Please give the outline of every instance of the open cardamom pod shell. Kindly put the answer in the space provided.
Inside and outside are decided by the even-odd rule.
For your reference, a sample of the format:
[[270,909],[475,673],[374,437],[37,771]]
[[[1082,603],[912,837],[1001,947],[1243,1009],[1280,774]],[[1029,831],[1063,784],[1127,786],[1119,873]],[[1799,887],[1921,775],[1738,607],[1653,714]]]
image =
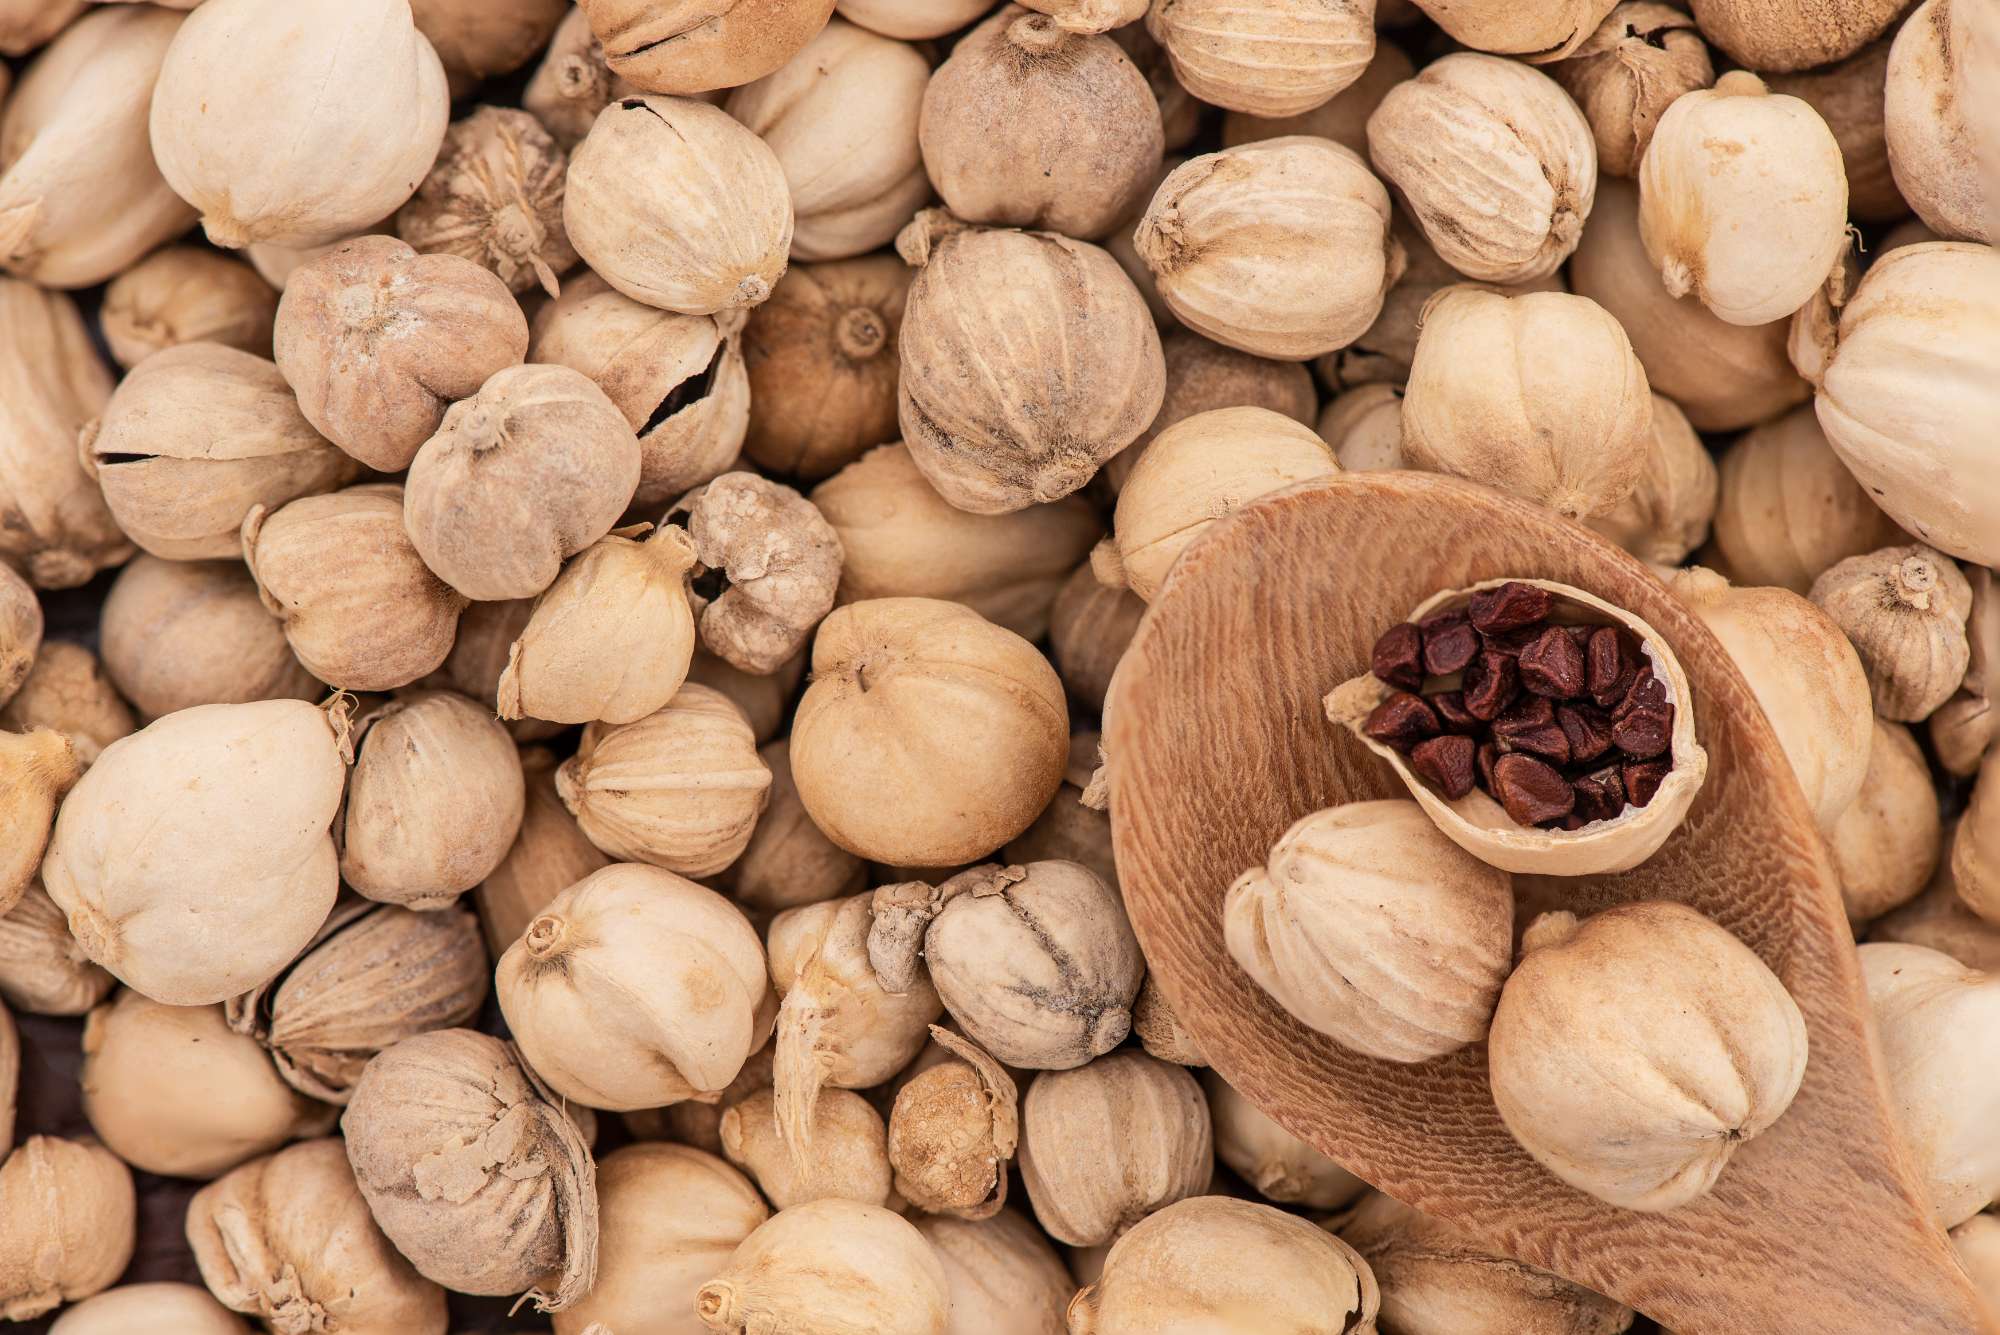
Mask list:
[[[1669,751],[1673,764],[1652,800],[1643,807],[1626,805],[1618,815],[1571,832],[1518,825],[1494,799],[1477,787],[1460,799],[1449,800],[1412,770],[1403,754],[1364,735],[1361,727],[1371,711],[1396,689],[1367,673],[1329,692],[1325,702],[1328,719],[1349,729],[1368,749],[1389,762],[1419,804],[1453,842],[1487,863],[1515,873],[1580,876],[1628,871],[1654,854],[1687,814],[1708,773],[1708,755],[1696,739],[1696,718],[1689,681],[1674,653],[1655,629],[1635,614],[1579,588],[1549,580],[1520,579],[1556,595],[1550,624],[1614,625],[1625,628],[1640,639],[1645,660],[1666,684],[1675,715]],[[1414,622],[1465,606],[1474,594],[1514,581],[1502,577],[1432,594],[1401,620]],[[1377,635],[1397,623],[1379,625]]]

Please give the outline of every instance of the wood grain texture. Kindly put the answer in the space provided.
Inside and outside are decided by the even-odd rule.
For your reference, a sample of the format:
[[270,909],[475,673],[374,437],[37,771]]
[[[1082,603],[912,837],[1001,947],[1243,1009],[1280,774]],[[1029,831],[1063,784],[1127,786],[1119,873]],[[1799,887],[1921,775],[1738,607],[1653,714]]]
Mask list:
[[[1683,1335],[2000,1335],[1935,1227],[1882,1095],[1852,943],[1827,855],[1773,733],[1720,644],[1638,563],[1606,542],[1533,506],[1453,478],[1402,472],[1342,475],[1305,484],[1250,507],[1193,546],[1155,602],[1119,670],[1107,715],[1115,849],[1127,904],[1155,977],[1220,1074],[1281,1123],[1389,1194],[1464,1225],[1497,1249],[1624,1301]],[[1373,639],[1433,591],[1506,575],[1568,582],[1630,609],[1657,627],[1687,668],[1711,775],[1682,827],[1650,861],[1628,873],[1559,883],[1578,912],[1651,897],[1687,902],[1739,935],[1783,978],[1808,1020],[1810,1059],[1801,1094],[1774,1128],[1740,1148],[1708,1197],[1661,1215],[1623,1212],[1561,1184],[1520,1151],[1499,1120],[1486,1080],[1484,1043],[1416,1067],[1369,1060],[1292,1021],[1226,955],[1219,916],[1226,887],[1298,817],[1335,803],[1407,794],[1386,765],[1321,716],[1321,695],[1366,668]]]

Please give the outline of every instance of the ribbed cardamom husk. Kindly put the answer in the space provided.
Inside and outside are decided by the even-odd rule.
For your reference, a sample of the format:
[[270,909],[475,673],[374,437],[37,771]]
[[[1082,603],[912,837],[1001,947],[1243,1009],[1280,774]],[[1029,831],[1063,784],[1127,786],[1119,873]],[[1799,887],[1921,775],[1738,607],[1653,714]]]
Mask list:
[[487,267],[518,294],[539,285],[553,297],[559,290],[558,276],[578,262],[563,225],[565,152],[529,112],[484,104],[448,128],[438,158],[414,197],[396,214],[397,233],[421,253],[452,253]]
[[92,962],[70,932],[63,912],[50,898],[38,879],[32,880],[20,900],[0,918],[0,998],[23,1013],[66,1016],[82,1015],[95,1006],[116,984],[114,977]]

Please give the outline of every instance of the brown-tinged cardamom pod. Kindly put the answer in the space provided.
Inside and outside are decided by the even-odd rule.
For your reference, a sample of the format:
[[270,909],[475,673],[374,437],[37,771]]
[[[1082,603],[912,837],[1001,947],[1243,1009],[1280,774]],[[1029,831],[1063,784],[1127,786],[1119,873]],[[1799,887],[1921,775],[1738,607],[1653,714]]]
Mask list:
[[529,112],[483,104],[447,129],[437,160],[415,194],[396,215],[397,234],[421,253],[453,253],[495,272],[512,292],[523,293],[538,284],[553,297],[559,290],[558,277],[578,262],[563,225],[565,153]]
[[66,1302],[85,1298],[109,1287],[130,1261],[136,1241],[136,1198],[130,1169],[96,1141],[30,1136],[0,1164],[0,1320],[28,1321]]
[[476,891],[476,901],[491,956],[497,960],[556,895],[609,863],[610,859],[585,836],[557,793],[555,783],[556,756],[543,747],[526,747],[519,752],[526,790],[521,828],[507,854]]
[[919,1210],[973,1220],[992,1218],[1006,1204],[1010,1164],[1019,1142],[1018,1090],[1004,1066],[976,1045],[935,1024],[930,1036],[953,1056],[912,1077],[897,1094],[888,1124],[887,1153],[897,1193]]
[[80,762],[87,768],[107,745],[131,733],[136,726],[130,710],[108,678],[96,655],[82,645],[64,641],[48,641],[42,645],[34,666],[13,699],[0,708],[0,728],[21,733],[47,727],[70,738]]
[[882,1115],[862,1095],[838,1088],[820,1091],[813,1115],[810,1156],[801,1163],[789,1152],[780,1129],[774,1090],[763,1089],[724,1109],[718,1125],[719,1138],[727,1159],[748,1173],[775,1207],[781,1210],[813,1200],[832,1197],[880,1206],[888,1204],[891,1188],[891,1162],[885,1146],[886,1129]]
[[685,524],[698,562],[689,586],[704,646],[747,673],[771,673],[801,650],[814,629],[833,606],[844,557],[839,537],[813,503],[792,489],[749,472],[731,472],[687,494],[669,513],[668,522]]
[[447,74],[453,97],[462,97],[483,80],[511,73],[525,66],[546,44],[573,9],[562,0],[411,0],[414,23],[435,48]]
[[760,747],[759,754],[773,775],[767,804],[743,852],[725,874],[732,899],[756,912],[773,913],[854,893],[865,885],[865,868],[861,859],[827,839],[805,810],[791,772],[789,741],[779,740]]
[[60,803],[82,775],[83,764],[68,736],[44,727],[27,733],[0,730],[0,809],[0,915],[12,909],[36,879]]

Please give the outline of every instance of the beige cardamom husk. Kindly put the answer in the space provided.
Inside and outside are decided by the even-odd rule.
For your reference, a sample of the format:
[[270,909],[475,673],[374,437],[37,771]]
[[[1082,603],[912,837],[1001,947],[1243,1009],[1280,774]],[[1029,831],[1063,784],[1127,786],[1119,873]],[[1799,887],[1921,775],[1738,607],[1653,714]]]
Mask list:
[[699,1288],[724,1268],[735,1248],[769,1217],[771,1211],[745,1176],[712,1154],[674,1144],[644,1143],[625,1146],[603,1157],[597,1165],[597,1187],[603,1235],[595,1284],[576,1303],[552,1316],[556,1335],[600,1335],[604,1330],[696,1332],[695,1304]]
[[1133,1031],[1147,1054],[1161,1060],[1185,1066],[1203,1066],[1207,1064],[1198,1042],[1167,1001],[1155,977],[1150,973],[1141,988],[1133,1008]]
[[114,978],[90,960],[70,933],[62,913],[38,880],[31,880],[26,891],[10,910],[0,915],[0,999],[26,1014],[80,1016],[96,1005],[115,985]]
[[1989,1213],[1980,1215],[1951,1230],[1950,1238],[1960,1263],[1989,1305],[2000,1299],[2000,1216]]
[[577,252],[569,245],[563,218],[565,152],[528,111],[483,104],[448,128],[436,161],[413,197],[395,214],[398,235],[422,254],[452,253],[491,270],[516,294],[539,286],[553,297],[559,290],[558,276],[577,263]]
[[1790,71],[1822,66],[1851,55],[1883,33],[1906,7],[1907,0],[1847,0],[1835,5],[1816,4],[1809,0],[1690,0],[1694,18],[1707,39],[1739,64],[1759,71]]
[[[1887,123],[1898,121],[1898,110],[1884,108],[1892,43],[1886,37],[1838,63],[1821,69],[1768,76],[1767,83],[1772,91],[1797,97],[1811,105],[1827,123],[1840,146],[1848,185],[1850,214],[1857,222],[1882,223],[1907,217],[1912,208],[1899,190],[1888,145]],[[1933,132],[1925,126],[1918,133]]]
[[751,472],[730,472],[688,493],[669,511],[668,522],[685,525],[697,558],[688,588],[704,647],[740,669],[752,673],[771,673],[802,650],[820,620],[832,609],[844,558],[839,537],[813,503],[792,489]]
[[1318,1211],[1336,1209],[1350,1203],[1369,1189],[1366,1183],[1274,1121],[1212,1070],[1203,1075],[1218,1159],[1246,1180],[1264,1199]]
[[[935,208],[922,213],[897,237],[898,252],[916,269],[901,333],[900,419],[905,441],[925,476],[953,506],[981,514],[1003,513],[1058,499],[1083,487],[1106,460],[1139,436],[1157,412],[1164,396],[1165,370],[1158,334],[1142,297],[1110,254],[1094,246],[1049,233],[972,227]],[[987,365],[993,348],[1004,342],[1014,355],[984,376],[969,376],[966,367]]]
[[943,1267],[951,1303],[950,1335],[1064,1335],[1064,1311],[1077,1285],[1054,1248],[1031,1221],[1018,1211],[1006,1210],[985,1219],[972,1220],[946,1215],[922,1215],[914,1221]]
[[1360,78],[1375,50],[1374,6],[1366,0],[1335,0],[1303,6],[1279,0],[1156,0],[1146,14],[1146,29],[1165,48],[1179,82],[1201,101],[1266,118],[1296,115],[1324,102]]
[[106,342],[118,364],[128,369],[158,350],[191,342],[215,342],[263,357],[271,355],[278,294],[250,265],[239,259],[189,245],[169,245],[122,271],[106,288],[99,316]]
[[528,747],[519,752],[525,783],[524,811],[519,831],[507,854],[476,891],[475,898],[491,956],[498,959],[555,896],[611,861],[584,835],[558,795],[555,783],[556,756],[544,747]]
[[349,455],[376,470],[392,472],[407,468],[418,450],[438,428],[453,401],[471,396],[495,373],[521,362],[528,346],[527,322],[503,283],[477,265],[456,255],[422,255],[395,237],[370,235],[349,239],[299,266],[286,283],[275,325],[275,358],[308,421]]
[[1006,1203],[1010,1162],[1019,1143],[1018,1089],[1006,1068],[978,1046],[935,1024],[930,1036],[952,1055],[910,1078],[897,1093],[888,1121],[886,1146],[897,1194],[921,1211],[971,1220],[994,1218]]
[[1516,56],[1536,64],[1563,59],[1585,46],[1613,6],[1613,0],[1562,0],[1558,3],[1519,5],[1510,0],[1417,0],[1417,7],[1438,23],[1451,38],[1474,50]]
[[1359,384],[1334,396],[1319,417],[1316,430],[1333,450],[1342,471],[1379,471],[1408,468],[1403,448],[1402,405],[1404,390],[1401,384],[1377,382]]
[[1860,794],[1828,832],[1827,845],[1850,921],[1860,923],[1873,919],[1919,896],[1937,868],[1944,845],[1939,802],[1929,766],[1908,727],[1876,717],[1866,773]]
[[299,1092],[331,1104],[346,1104],[366,1062],[377,1052],[410,1035],[469,1023],[478,1013],[488,992],[489,969],[476,918],[461,908],[416,912],[396,906],[349,899],[337,907],[313,942],[277,976],[224,1004],[230,1028],[267,1048],[280,1076]]
[[271,1331],[292,1335],[331,1330],[353,1335],[444,1335],[448,1323],[444,1290],[418,1274],[380,1231],[359,1189],[341,1140],[330,1137],[301,1143],[246,1164],[200,1190],[188,1204],[186,1235],[205,1284],[230,1308],[262,1320]]
[[968,25],[989,11],[991,0],[838,0],[837,11],[843,18],[886,36],[912,41],[944,36]]
[[430,42],[416,29],[407,0],[305,0],[273,8],[254,0],[208,0],[186,19],[161,70],[150,108],[150,139],[160,170],[174,190],[199,210],[210,241],[231,249],[262,241],[304,247],[352,234],[383,220],[409,197],[436,155],[450,113],[445,73]]
[[194,705],[286,698],[314,701],[326,690],[296,658],[285,636],[283,624],[273,619],[261,602],[254,579],[239,562],[172,562],[144,553],[125,566],[106,595],[99,620],[99,643],[108,677],[145,723]]
[[1004,847],[1000,860],[1007,864],[1026,864],[1054,860],[1072,862],[1084,866],[1115,892],[1119,887],[1108,812],[1085,804],[1082,793],[1090,786],[1101,752],[1101,735],[1093,729],[1072,734],[1063,784],[1031,826]]
[[709,1329],[733,1335],[759,1335],[765,1331],[873,1332],[877,1335],[947,1335],[950,1298],[944,1270],[928,1243],[909,1222],[883,1208],[829,1197],[780,1211],[737,1246],[726,1267],[698,1291],[695,1312]]
[[942,1004],[927,975],[920,969],[891,988],[876,972],[869,953],[873,895],[864,893],[784,911],[773,920],[766,935],[771,977],[782,999],[777,1022],[774,1074],[775,1105],[781,1136],[801,1168],[811,1160],[817,1102],[824,1087],[867,1090],[892,1078],[924,1048],[931,1024],[942,1013]]
[[[1414,76],[1415,69],[1411,58],[1394,42],[1378,41],[1365,71],[1354,82],[1326,102],[1292,116],[1271,118],[1231,111],[1223,117],[1222,146],[1231,148],[1255,141],[1291,135],[1308,135],[1332,140],[1366,156],[1366,121],[1392,87]],[[1378,27],[1383,6],[1378,3]]]
[[1875,133],[1883,136],[1894,181],[1889,193],[1900,203],[1905,198],[1923,221],[1942,236],[1989,242],[2000,239],[2000,184],[1993,173],[2000,164],[2000,123],[1987,92],[1995,75],[1995,42],[2000,39],[2000,23],[1987,7],[1955,0],[1928,0],[1911,11],[1888,48],[1886,70],[1877,56],[1871,85]]
[[0,731],[0,778],[5,778],[0,799],[0,914],[12,909],[35,881],[60,803],[83,773],[83,764],[71,739],[56,730],[44,728],[28,732]]
[[108,1288],[127,1266],[135,1247],[136,1199],[130,1169],[95,1140],[71,1140],[37,1134],[22,1142],[0,1165],[0,1320],[25,1321]]
[[1719,482],[1715,461],[1677,404],[1654,391],[1645,466],[1633,491],[1611,511],[1587,520],[1587,524],[1643,561],[1676,566],[1705,541],[1718,506]]
[[1433,1059],[1483,1039],[1512,960],[1514,903],[1511,876],[1451,841],[1416,802],[1395,799],[1345,804],[1302,818],[1274,844],[1267,865],[1248,870],[1231,886],[1223,904],[1223,932],[1232,958],[1292,1017],[1348,1048],[1379,1059],[1409,1063]]
[[631,499],[639,481],[641,450],[628,420],[597,384],[565,365],[521,365],[495,372],[473,396],[451,405],[436,433],[416,451],[405,486],[405,526],[411,541],[430,568],[465,597],[483,601],[530,597],[550,587],[566,558],[586,548],[610,531]]
[[1029,642],[958,604],[920,598],[883,598],[838,607],[821,625],[813,649],[813,678],[794,715],[791,756],[795,781],[807,811],[831,840],[864,858],[894,866],[961,866],[986,856],[1025,830],[1055,794],[1066,766],[1069,732],[1067,707],[1056,671]]
[[1945,954],[1919,946],[1895,943],[1870,943],[1857,951],[1882,1059],[1890,1106],[1903,1132],[1938,1223],[1947,1229],[1966,1222],[2000,1197],[2000,1149],[1989,1132],[2000,1109],[1990,1064],[1981,1056],[2000,1010],[2000,978],[1968,967]]
[[949,504],[928,482],[906,446],[894,442],[868,450],[811,491],[810,498],[837,535],[844,555],[836,601],[843,605],[874,599],[916,597],[960,602],[992,622],[1025,638],[1038,639],[1049,626],[1053,601],[1065,577],[1103,535],[1103,522],[1084,497],[1072,496],[1004,514],[976,515]]
[[[1816,410],[1828,441],[1885,512],[1919,541],[1979,566],[2000,565],[2000,470],[1992,467],[1992,440],[1980,426],[2000,412],[2000,386],[1960,371],[1964,364],[1983,364],[2000,342],[2000,257],[1991,246],[1943,242],[1901,247],[1883,255],[1868,271],[1840,314],[1834,347],[1817,387]],[[1933,354],[1940,345],[1955,349],[1955,357],[1940,360]]]
[[13,698],[0,708],[0,729],[19,734],[46,728],[68,737],[80,765],[86,769],[110,743],[130,734],[136,728],[131,712],[108,679],[98,658],[82,645],[54,640],[42,643],[34,665]]
[[742,912],[716,893],[667,871],[635,864],[614,864],[586,877],[548,903],[501,959],[496,974],[496,997],[526,1060],[560,1095],[600,1109],[630,1110],[719,1095],[769,1034],[775,1010],[761,942]]
[[918,140],[919,119],[932,69],[920,50],[835,18],[776,71],[731,93],[724,105],[729,114],[757,134],[774,152],[790,186],[795,219],[789,252],[794,261],[830,261],[862,255],[886,245],[931,196],[932,184]]
[[410,0],[414,22],[436,50],[448,76],[454,97],[463,96],[483,80],[519,70],[542,49],[572,9],[563,0]]
[[1209,1111],[1197,1081],[1185,1069],[1131,1050],[1111,1054],[1071,1070],[1042,1072],[1032,1081],[1022,1102],[1019,1171],[1038,1220],[1053,1239],[1076,1247],[1113,1241],[1153,1211],[1206,1190],[1214,1167]]
[[82,1101],[93,1132],[126,1163],[140,1170],[168,1176],[209,1179],[298,1137],[324,1134],[332,1128],[338,1110],[303,1095],[281,1079],[264,1049],[254,1040],[231,1031],[221,1006],[165,1006],[128,989],[91,1012],[83,1033]]
[[1247,406],[1264,408],[1311,427],[1318,409],[1318,394],[1308,369],[1297,362],[1273,360],[1228,347],[1187,329],[1174,329],[1164,334],[1162,341],[1168,384],[1162,404],[1151,424],[1134,442],[1109,460],[1099,475],[1114,493],[1119,492],[1156,437],[1189,417],[1215,409]]
[[1087,561],[1076,568],[1062,586],[1051,610],[1048,631],[1051,657],[1070,695],[1087,709],[1101,711],[1113,674],[1144,614],[1146,603],[1130,590],[1105,587]]
[[[1923,946],[1947,954],[1970,968],[1990,973],[2000,969],[2000,925],[1980,917],[1957,891],[1949,856],[1941,859],[1928,885],[1917,898],[1868,925],[1867,940]],[[1944,843],[1948,847],[1956,836],[1953,825],[1944,829]],[[0,930],[7,920],[0,919]]]
[[2000,924],[2000,752],[1992,752],[1983,763],[1971,797],[1952,840],[1950,873],[1961,900],[1987,921]]
[[69,27],[29,65],[0,117],[0,266],[46,287],[87,287],[114,277],[191,225],[195,213],[168,185],[155,164],[147,125],[154,84],[183,16],[152,5],[98,8]]
[[341,690],[380,691],[408,685],[438,668],[450,652],[466,599],[429,569],[408,538],[403,525],[405,489],[392,483],[371,483],[284,503],[274,509],[255,504],[241,523],[240,550],[266,612],[276,618],[298,663],[315,677]]
[[742,711],[718,691],[692,683],[683,685],[667,705],[634,723],[616,725],[593,723],[585,731],[579,752],[557,770],[557,790],[591,841],[616,858],[653,864],[688,876],[711,876],[727,868],[746,846],[763,808],[771,776],[756,752],[754,735]]
[[1433,298],[1426,311],[1403,403],[1404,451],[1410,467],[1469,478],[1546,506],[1568,519],[1607,514],[1630,496],[1646,468],[1650,451],[1652,398],[1645,372],[1617,319],[1590,299],[1563,293],[1534,293],[1513,297],[1474,289],[1450,288]]
[[967,222],[1035,228],[1087,240],[1103,236],[1141,204],[1164,153],[1159,109],[1144,76],[1111,38],[1070,29],[1050,15],[1005,4],[958,41],[923,93],[922,160],[946,207]]
[[394,1246],[423,1275],[458,1292],[495,1295],[527,1294],[541,1311],[560,1310],[588,1291],[595,1274],[599,1224],[592,1157],[576,1124],[507,1043],[469,1030],[451,1029],[409,1037],[382,1052],[366,1066],[342,1120],[348,1158],[371,1215]]
[[[1566,910],[1543,914],[1530,925],[1522,943],[1523,957],[1502,992],[1488,1044],[1489,1075],[1500,1117],[1519,1144],[1548,1171],[1575,1188],[1624,1209],[1661,1212],[1697,1199],[1711,1190],[1738,1146],[1766,1131],[1789,1107],[1805,1074],[1808,1052],[1805,1021],[1783,983],[1758,955],[1726,929],[1684,905],[1656,901],[1615,906],[1581,922]],[[1643,992],[1618,985],[1636,972],[1650,980]]]
[[690,315],[706,315],[753,306],[767,298],[786,266],[794,225],[790,189],[777,156],[764,141],[719,108],[680,98],[633,96],[609,104],[571,156],[564,219],[571,243],[597,273],[623,294],[645,304]]
[[1404,1335],[1618,1335],[1632,1326],[1636,1313],[1621,1304],[1550,1273],[1500,1255],[1472,1240],[1458,1227],[1378,1192],[1370,1192],[1352,1209],[1326,1225],[1367,1262],[1381,1291],[1381,1328]]
[[564,6],[566,13],[555,30],[540,61],[522,93],[522,107],[534,114],[562,148],[570,150],[587,135],[598,114],[615,98],[638,90],[608,70],[601,46],[590,28],[588,17],[579,7]]
[[1596,28],[1548,68],[1548,72],[1577,100],[1593,130],[1600,172],[1619,177],[1632,177],[1645,154],[1660,116],[1681,94],[1710,86],[1716,77],[1709,51],[1693,20],[1682,10],[1657,0],[1625,0],[1603,15]]
[[[324,709],[295,700],[201,706],[168,716],[107,748],[62,805],[42,868],[43,881],[87,954],[135,990],[170,1005],[197,1005],[224,1000],[272,976],[310,940],[334,902],[339,878],[331,825],[340,805],[347,774],[350,698],[337,695]],[[128,819],[134,809],[151,813],[143,824]]]
[[68,588],[86,583],[97,570],[122,562],[132,554],[132,544],[112,516],[99,487],[82,466],[75,446],[79,429],[103,412],[113,386],[70,297],[0,276],[0,480],[0,561],[18,570],[37,588]]
[[1303,1219],[1264,1205],[1218,1196],[1200,1196],[1171,1205],[1135,1226],[1111,1247],[1098,1279],[1078,1293],[1067,1310],[1071,1335],[1140,1335],[1203,1323],[1214,1312],[1225,1310],[1251,1330],[1336,1330],[1346,1335],[1374,1335],[1380,1295],[1368,1263],[1343,1241]]
[[0,563],[0,706],[4,706],[21,687],[31,671],[42,642],[45,623],[39,600],[33,588],[9,566]]
[[648,92],[685,96],[748,83],[780,67],[829,21],[835,0],[730,0],[719,6],[711,0],[587,0],[581,5],[602,45],[611,70]]
[[512,644],[497,686],[498,713],[505,719],[533,718],[563,723],[633,723],[667,706],[684,684],[697,638],[685,577],[695,563],[695,546],[684,530],[665,524],[616,529],[573,558],[534,603],[533,611]]
[[713,689],[738,706],[748,721],[759,746],[772,741],[788,724],[809,657],[804,651],[770,675],[746,674],[698,645],[688,671],[688,682]]
[[559,299],[544,307],[534,323],[530,359],[568,366],[585,374],[607,394],[640,438],[640,480],[629,505],[635,509],[655,510],[734,466],[751,422],[753,398],[739,334],[740,316],[681,315],[633,301],[588,271],[570,280]]
[[1518,62],[1474,52],[1443,56],[1391,91],[1368,121],[1369,154],[1376,169],[1398,190],[1440,256],[1470,279],[1514,284],[1550,274],[1575,250],[1593,206],[1597,173],[1596,149],[1589,124],[1570,97],[1548,75]]
[[83,428],[78,445],[84,469],[96,478],[114,518],[138,545],[154,555],[177,560],[232,558],[240,554],[240,528],[257,506],[274,509],[300,497],[333,491],[354,478],[360,466],[314,430],[300,411],[288,384],[274,362],[216,343],[190,343],[161,351],[126,374],[99,420]]
[[[87,0],[5,0],[0,5],[0,54],[15,56],[24,55],[47,42],[78,17],[87,7]],[[929,0],[917,0],[919,4]]]
[[1131,1007],[1144,973],[1144,961],[1116,890],[1078,862],[1050,861],[1018,866],[981,865],[960,874],[934,889],[916,882],[883,887],[875,893],[868,953],[878,976],[893,989],[914,976],[919,952],[943,1003],[971,1039],[1008,1065],[1039,1070],[1074,1069],[1115,1048],[1129,1032]]
[[65,1309],[49,1328],[51,1335],[123,1335],[134,1330],[172,1331],[174,1335],[251,1335],[249,1325],[222,1305],[201,1285],[162,1281],[119,1285]]
[[844,1089],[823,1090],[816,1101],[811,1130],[812,1154],[802,1162],[794,1157],[784,1141],[776,1111],[776,1092],[766,1088],[724,1108],[717,1130],[725,1156],[750,1175],[775,1208],[782,1210],[817,1199],[835,1198],[878,1206],[887,1205],[891,1190],[891,1161],[885,1145],[885,1121],[865,1097]]
[[858,892],[865,884],[865,868],[860,858],[828,840],[805,810],[792,775],[788,740],[778,740],[761,747],[758,754],[773,775],[766,806],[744,850],[725,875],[731,897],[755,913],[773,913]]
[[1948,700],[1966,678],[1971,658],[1966,626],[1972,600],[1971,586],[1954,561],[1929,547],[1910,544],[1845,558],[1818,575],[1809,598],[1839,626],[1859,655],[1870,682],[1876,710],[1882,717],[1903,722],[1921,722]]

